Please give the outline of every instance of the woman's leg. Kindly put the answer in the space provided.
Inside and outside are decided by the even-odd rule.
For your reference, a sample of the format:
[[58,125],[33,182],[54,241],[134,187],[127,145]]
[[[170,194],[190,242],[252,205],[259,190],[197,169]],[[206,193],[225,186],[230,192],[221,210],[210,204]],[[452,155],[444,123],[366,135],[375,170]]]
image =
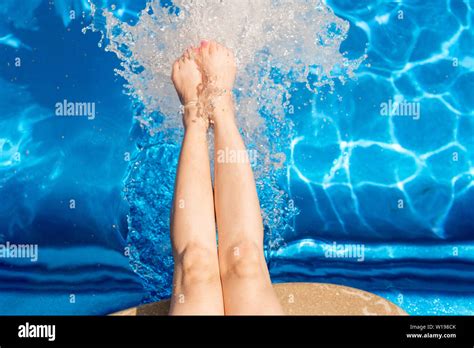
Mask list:
[[284,314],[272,286],[263,251],[263,226],[258,198],[252,170],[248,160],[242,161],[242,155],[247,153],[235,121],[233,100],[230,92],[233,86],[236,69],[232,52],[224,47],[212,42],[208,43],[204,42],[201,48],[203,69],[205,74],[216,87],[227,91],[225,95],[217,98],[214,102],[215,160],[215,205],[218,229],[219,249],[219,263],[226,314]]
[[[178,166],[171,219],[171,236],[175,263],[173,285],[173,293],[171,301],[170,314],[224,314],[223,302],[217,251],[213,192],[210,171],[209,156],[207,140],[207,123],[197,116],[197,110],[195,106],[185,108],[184,122],[185,133]],[[201,81],[201,75],[194,60],[187,53],[174,64],[172,78],[183,105],[197,99],[197,89]]]

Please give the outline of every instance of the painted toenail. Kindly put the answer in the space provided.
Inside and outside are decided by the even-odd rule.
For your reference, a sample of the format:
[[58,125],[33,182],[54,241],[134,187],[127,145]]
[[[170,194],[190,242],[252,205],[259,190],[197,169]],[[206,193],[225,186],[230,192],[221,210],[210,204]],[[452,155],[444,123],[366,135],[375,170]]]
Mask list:
[[206,47],[209,43],[210,42],[206,40],[202,40],[201,43],[201,47]]

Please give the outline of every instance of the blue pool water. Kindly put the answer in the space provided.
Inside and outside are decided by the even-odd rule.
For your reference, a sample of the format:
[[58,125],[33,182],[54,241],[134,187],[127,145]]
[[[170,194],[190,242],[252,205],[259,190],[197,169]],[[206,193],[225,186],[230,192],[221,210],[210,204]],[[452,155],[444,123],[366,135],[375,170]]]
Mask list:
[[[289,197],[276,206],[269,203],[273,198],[268,179],[259,178],[258,187],[266,218],[266,255],[274,282],[305,281],[337,283],[372,291],[400,305],[410,314],[474,314],[474,91],[474,2],[457,0],[355,1],[327,0],[336,15],[350,23],[349,33],[341,48],[351,60],[368,53],[353,79],[335,85],[334,90],[324,87],[316,95],[302,88],[291,96],[294,111],[285,115],[293,127],[274,139],[286,154],[285,166],[275,173],[277,187]],[[116,56],[97,46],[101,33],[80,31],[91,22],[89,4],[83,0],[32,1],[9,1],[0,4],[0,242],[39,244],[38,262],[17,258],[0,258],[0,314],[101,314],[169,296],[172,273],[172,262],[168,233],[168,217],[179,144],[170,141],[165,131],[149,137],[134,121],[142,107],[123,93],[124,80],[113,72],[121,65]],[[97,103],[95,119],[55,117],[55,103],[65,100]],[[146,1],[100,1],[93,2],[102,6],[115,5],[116,16],[133,24]],[[414,109],[406,116],[382,116],[383,103],[403,100],[413,103]],[[338,257],[327,252],[335,245],[363,246],[363,257]],[[271,117],[264,115],[270,133],[274,128]]]

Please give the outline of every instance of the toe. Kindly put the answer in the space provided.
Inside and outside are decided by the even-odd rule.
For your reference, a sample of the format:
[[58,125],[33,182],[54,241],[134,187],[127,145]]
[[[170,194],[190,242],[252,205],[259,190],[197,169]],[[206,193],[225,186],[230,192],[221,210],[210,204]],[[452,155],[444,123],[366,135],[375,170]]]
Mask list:
[[191,59],[189,47],[183,54],[183,56],[184,60],[188,60]]
[[211,41],[209,45],[209,50],[210,54],[212,54],[217,51],[217,45],[218,45],[215,41]]
[[176,60],[173,65],[173,72],[177,72],[178,71],[180,67],[179,62],[179,60]]
[[194,49],[191,47],[189,47],[186,51],[186,58],[191,59],[189,60],[193,60],[194,56],[195,52],[194,54]]
[[205,40],[202,40],[201,43],[200,49],[203,54],[208,54],[209,50],[209,41]]

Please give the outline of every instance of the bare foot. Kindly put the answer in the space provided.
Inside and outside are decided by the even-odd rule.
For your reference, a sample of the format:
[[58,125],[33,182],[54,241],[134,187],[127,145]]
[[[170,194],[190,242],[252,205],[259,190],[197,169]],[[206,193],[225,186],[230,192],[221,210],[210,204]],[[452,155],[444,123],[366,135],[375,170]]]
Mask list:
[[202,69],[205,76],[206,83],[212,83],[216,87],[231,92],[234,84],[236,73],[236,65],[234,56],[231,50],[213,41],[202,41],[200,51],[201,49]]
[[181,102],[185,107],[183,121],[186,128],[190,123],[203,122],[208,128],[208,121],[203,119],[198,115],[199,99],[199,91],[202,86],[202,75],[197,63],[194,58],[198,51],[190,47],[173,65],[172,74],[172,80]]
[[198,89],[202,82],[202,76],[196,61],[194,60],[193,49],[189,48],[181,57],[177,59],[173,66],[172,75],[172,80],[180,99],[181,102],[184,106],[190,102],[198,100]]
[[[212,103],[216,109],[215,112],[223,114],[227,114],[226,109],[232,108],[233,104],[231,94],[236,75],[236,65],[233,52],[229,49],[213,41],[202,41],[200,49],[201,55],[200,65],[203,73],[203,83],[206,89],[213,89],[216,91],[210,92],[220,96],[215,98],[211,95]],[[214,117],[217,115],[214,115],[213,120],[214,121],[222,116]]]

